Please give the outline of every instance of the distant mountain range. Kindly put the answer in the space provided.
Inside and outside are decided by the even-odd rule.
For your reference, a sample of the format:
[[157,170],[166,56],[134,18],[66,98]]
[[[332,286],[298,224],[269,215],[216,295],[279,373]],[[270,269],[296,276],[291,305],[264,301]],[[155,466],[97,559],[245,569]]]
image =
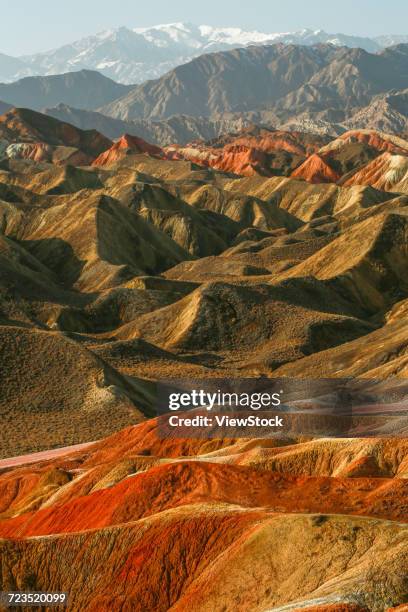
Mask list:
[[12,106],[9,104],[5,103],[0,100],[0,115],[8,111]]
[[81,70],[81,71],[42,77],[26,77],[12,83],[0,84],[0,100],[17,107],[28,107],[35,110],[39,110],[44,107],[57,105],[62,102],[66,103],[81,109],[93,109],[108,103],[127,93],[133,88],[116,82],[102,75],[98,71]]
[[296,32],[278,33],[247,31],[237,28],[219,28],[210,26],[179,23],[175,23],[143,28],[131,29],[124,27],[99,33],[49,51],[15,58],[0,53],[0,81],[7,82],[14,81],[26,76],[50,75],[86,69],[97,70],[106,76],[126,84],[136,84],[159,77],[175,67],[186,62],[204,53],[213,52],[251,45],[268,45],[279,42],[290,44],[315,45],[321,43],[354,48],[359,47],[371,52],[376,52],[388,46],[408,42],[408,36],[383,36],[372,38],[327,33],[322,30],[304,29]]
[[252,123],[244,117],[239,118],[213,120],[206,118],[181,115],[175,115],[167,119],[155,121],[140,119],[129,121],[108,117],[99,112],[79,109],[65,104],[59,104],[58,106],[43,109],[44,113],[61,121],[69,123],[83,130],[97,130],[109,138],[117,139],[124,134],[128,134],[140,137],[149,142],[163,146],[173,144],[185,144],[198,139],[207,141],[226,133],[238,132]]
[[256,111],[264,111],[275,116],[280,121],[286,121],[301,113],[324,113],[324,119],[342,121],[369,104],[379,94],[408,88],[408,45],[401,45],[373,54],[360,49],[339,48],[328,45],[304,46],[274,44],[269,46],[256,46],[203,55],[171,71],[159,79],[147,82],[130,90],[126,95],[99,109],[102,113],[122,120],[145,119],[161,120],[176,114],[216,118]]
[[150,142],[161,145],[177,143],[184,144],[197,139],[209,140],[227,132],[240,130],[252,124],[268,127],[318,133],[335,136],[350,128],[373,128],[388,132],[404,134],[408,132],[408,44],[401,44],[373,54],[358,48],[338,47],[327,44],[310,46],[277,44],[261,45],[204,54],[170,71],[160,78],[135,86],[120,84],[96,71],[85,70],[57,75],[24,78],[12,83],[0,84],[0,115],[12,106],[38,110],[83,129],[96,129],[112,140],[126,133],[141,137]]

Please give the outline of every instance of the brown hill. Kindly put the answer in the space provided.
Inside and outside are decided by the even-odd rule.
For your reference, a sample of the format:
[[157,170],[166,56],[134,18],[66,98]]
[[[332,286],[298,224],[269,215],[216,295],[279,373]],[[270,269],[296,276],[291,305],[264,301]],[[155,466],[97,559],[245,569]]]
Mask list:
[[43,143],[47,145],[70,147],[77,149],[92,159],[111,146],[111,141],[95,130],[83,131],[69,124],[28,109],[20,108],[15,108],[0,116],[0,138],[12,143]]
[[131,339],[140,336],[150,342],[166,349],[202,352],[208,350],[219,354],[219,358],[238,365],[253,364],[273,365],[293,359],[323,347],[326,341],[333,346],[347,338],[358,336],[368,332],[371,327],[339,307],[335,312],[322,312],[318,305],[322,296],[317,293],[313,295],[312,288],[302,304],[290,303],[287,293],[299,291],[299,287],[270,287],[260,284],[255,287],[236,286],[222,282],[208,282],[179,302],[142,317],[120,329],[116,335],[121,339]]
[[[82,189],[86,187],[86,179],[95,179],[95,174],[78,174],[66,169],[59,171],[48,184],[43,182],[48,173],[35,177],[41,187],[48,187],[46,196],[56,195],[59,205],[40,210],[34,208],[26,214],[25,222],[13,233],[13,237],[24,244],[28,251],[56,275],[63,286],[76,288],[89,292],[107,288],[138,275],[157,273],[191,256],[165,234],[143,219],[141,215],[132,213],[114,199],[100,193]],[[59,194],[72,194],[68,197],[59,199]]]
[[282,369],[278,369],[277,374],[282,374],[290,376],[313,376],[321,370],[323,362],[328,375],[377,377],[384,378],[396,376],[405,377],[408,371],[407,359],[405,354],[406,338],[406,301],[403,301],[400,306],[383,327],[369,334],[365,338],[346,343],[330,352],[324,351],[320,354],[302,359],[298,363],[285,365]]
[[325,217],[337,214],[341,214],[348,209],[352,217],[362,209],[369,208],[394,197],[381,191],[368,186],[359,186],[343,187],[333,184],[307,184],[302,180],[297,180],[292,178],[280,177],[265,178],[258,176],[224,182],[224,189],[235,194],[251,196],[270,203],[274,203],[294,216],[306,222],[310,222]]
[[285,278],[292,277],[303,277],[306,273],[322,280],[335,279],[339,282],[347,284],[349,293],[366,308],[381,309],[394,299],[399,289],[403,296],[407,289],[404,269],[406,253],[405,246],[407,227],[407,218],[405,214],[384,214],[373,216],[348,228],[344,233],[305,261],[284,274]]
[[[18,327],[10,325],[0,325],[1,345],[1,383],[3,390],[1,401],[2,425],[5,437],[1,452],[3,457],[22,453],[32,449],[41,450],[53,446],[63,446],[96,438],[132,421],[137,422],[144,418],[141,411],[150,409],[149,384],[130,384],[99,358],[78,344],[58,333]],[[21,430],[26,430],[26,434],[21,437]],[[41,392],[47,387],[47,395]]]

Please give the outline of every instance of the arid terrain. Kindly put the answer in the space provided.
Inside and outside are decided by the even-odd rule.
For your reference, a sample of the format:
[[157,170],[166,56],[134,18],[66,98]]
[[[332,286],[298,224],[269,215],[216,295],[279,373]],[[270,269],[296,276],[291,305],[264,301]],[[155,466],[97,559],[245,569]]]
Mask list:
[[254,125],[207,140],[161,146],[125,133],[116,142],[94,130],[85,130],[36,111],[12,108],[0,116],[0,365],[0,512],[1,590],[68,591],[71,611],[195,612],[378,612],[408,609],[408,438],[327,438],[164,440],[157,435],[156,380],[169,378],[358,377],[383,380],[408,377],[408,140],[394,134],[354,126],[337,136]]

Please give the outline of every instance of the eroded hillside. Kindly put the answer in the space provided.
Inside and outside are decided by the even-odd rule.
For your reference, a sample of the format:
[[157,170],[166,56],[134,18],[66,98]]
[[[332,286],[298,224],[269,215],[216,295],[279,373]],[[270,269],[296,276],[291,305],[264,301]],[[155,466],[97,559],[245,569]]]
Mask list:
[[[155,381],[162,378],[276,377],[406,377],[408,373],[408,141],[371,130],[349,131],[338,139],[260,129],[183,147],[158,147],[128,135],[115,143],[49,118],[14,110],[0,118],[0,135],[6,142],[0,163],[0,421],[2,434],[0,470],[0,537],[2,589],[69,591],[71,610],[195,611],[204,612],[305,610],[380,612],[407,604],[407,499],[408,451],[406,439],[307,439],[160,440],[155,417]],[[69,146],[84,156],[79,164],[53,157]],[[82,443],[87,446],[46,454],[50,450]],[[45,455],[15,458],[41,450]],[[48,148],[49,157],[31,154]]]

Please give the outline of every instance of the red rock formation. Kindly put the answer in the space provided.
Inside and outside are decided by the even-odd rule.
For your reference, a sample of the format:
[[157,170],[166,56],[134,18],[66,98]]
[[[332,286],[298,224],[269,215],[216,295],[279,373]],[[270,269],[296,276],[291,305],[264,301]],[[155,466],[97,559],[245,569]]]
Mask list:
[[233,134],[222,136],[207,143],[210,146],[214,148],[222,148],[230,144],[239,145],[243,145],[263,151],[267,153],[272,153],[276,151],[285,151],[300,156],[306,156],[318,151],[320,147],[327,142],[327,138],[316,135],[294,131],[271,130],[255,126],[251,126],[239,134]]
[[[262,175],[269,176],[276,174],[287,174],[291,167],[295,167],[308,155],[316,152],[325,141],[322,137],[296,132],[275,131],[253,127],[237,135],[232,134],[215,139],[206,143],[202,142],[195,142],[183,147],[179,146],[166,147],[165,152],[167,159],[183,159],[221,171],[244,176]],[[274,159],[276,155],[284,158],[275,163]]]
[[[402,521],[406,521],[403,502],[408,492],[408,483],[402,479],[343,478],[297,476],[253,469],[249,467],[196,461],[183,461],[150,467],[147,472],[130,475],[115,485],[92,491],[98,480],[103,482],[103,470],[90,471],[84,478],[70,484],[64,497],[59,497],[48,507],[0,522],[0,536],[7,537],[41,535],[86,530],[127,522],[180,506],[198,503],[203,500],[240,505],[247,508],[267,507],[271,509],[278,503],[280,512],[291,512],[360,514]],[[37,493],[53,484],[62,486],[69,482],[66,471],[49,469],[40,478],[24,479],[18,496],[20,505],[32,486]],[[6,478],[9,486],[2,489],[4,497],[9,496],[12,483]],[[14,514],[18,507],[13,499]]]
[[[232,441],[213,440],[163,441],[157,434],[156,419],[124,430],[89,447],[36,464],[8,469],[0,475],[0,547],[3,557],[18,560],[7,568],[6,580],[23,581],[28,566],[41,591],[60,583],[69,594],[74,608],[105,612],[128,608],[137,612],[175,610],[221,609],[228,602],[235,610],[268,609],[296,600],[292,608],[312,612],[367,612],[364,608],[347,602],[356,585],[370,595],[375,576],[392,575],[401,565],[404,553],[402,545],[408,482],[402,478],[350,478],[277,473],[263,464],[267,451],[276,451],[277,457],[299,447],[299,454],[316,455],[310,443],[268,447],[268,441]],[[390,451],[396,441],[383,441],[377,443],[376,453],[391,461]],[[403,584],[392,585],[393,602],[401,601]],[[312,601],[326,600],[333,603],[312,605]],[[174,461],[177,453],[192,456]],[[330,583],[331,592],[317,592]],[[74,575],[67,570],[75,560]],[[260,451],[258,464],[252,451]],[[166,588],[156,588],[165,578]],[[247,465],[235,465],[236,461],[247,461]],[[395,545],[395,555],[386,554]],[[92,593],[85,586],[91,580]]]
[[221,148],[208,148],[203,144],[190,145],[186,147],[177,147],[173,146],[165,149],[167,159],[176,160],[187,160],[197,164],[212,168],[224,172],[244,176],[252,176],[256,175],[271,176],[272,174],[268,153],[256,146],[251,146],[243,142],[235,142],[232,144],[228,144]]
[[292,178],[302,179],[311,183],[335,183],[341,178],[326,162],[322,157],[317,154],[313,154],[300,166],[291,174]]
[[397,154],[408,154],[408,142],[398,137],[373,130],[351,130],[343,134],[331,144],[327,145],[323,150],[329,150],[330,147],[335,145],[341,141],[348,143],[357,142],[366,144],[378,150],[379,152],[386,151]]
[[344,182],[344,186],[359,185],[370,185],[378,189],[388,191],[394,190],[398,192],[400,190],[405,192],[404,186],[400,184],[406,182],[408,174],[408,156],[394,155],[389,152],[385,152],[351,176],[351,177]]
[[263,151],[257,148],[253,148],[243,144],[233,144],[225,147],[221,155],[214,162],[210,162],[211,167],[224,172],[231,172],[238,175],[247,176],[252,176],[257,174],[266,175],[270,174],[268,168],[267,157]]
[[163,157],[163,152],[161,148],[146,142],[146,141],[141,138],[127,134],[125,134],[109,149],[97,157],[93,163],[96,166],[103,166],[115,163],[126,156],[131,154],[144,153],[154,157]]

